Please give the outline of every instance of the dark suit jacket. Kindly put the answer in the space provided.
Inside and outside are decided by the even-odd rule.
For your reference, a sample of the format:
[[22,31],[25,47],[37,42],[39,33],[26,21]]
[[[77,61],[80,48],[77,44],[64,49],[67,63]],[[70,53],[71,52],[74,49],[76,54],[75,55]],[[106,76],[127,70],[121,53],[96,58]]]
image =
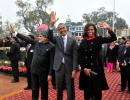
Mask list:
[[126,52],[124,56],[125,56],[125,60],[129,68],[130,66],[130,45],[127,49],[126,47]]
[[16,42],[12,42],[10,49],[10,50],[11,51],[7,52],[7,56],[8,56],[10,60],[15,61],[16,60],[20,60],[20,45]]
[[67,37],[66,51],[64,53],[63,41],[61,36],[58,36],[54,37],[53,34],[53,30],[49,30],[48,34],[49,40],[53,42],[55,45],[55,52],[54,61],[54,65],[53,67],[55,71],[58,71],[60,68],[61,63],[62,65],[62,60],[64,56],[65,62],[66,72],[70,74],[71,74],[73,70],[77,70],[78,69],[77,66],[78,66],[77,59],[77,50],[78,46],[77,45],[76,40],[68,36]]

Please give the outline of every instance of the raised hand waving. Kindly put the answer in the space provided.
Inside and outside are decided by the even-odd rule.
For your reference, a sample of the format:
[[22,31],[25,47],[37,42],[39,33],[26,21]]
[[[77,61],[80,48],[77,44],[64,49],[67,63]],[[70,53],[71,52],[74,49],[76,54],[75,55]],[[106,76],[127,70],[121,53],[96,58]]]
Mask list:
[[102,22],[98,22],[97,25],[99,28],[111,30],[111,29],[110,25],[106,22],[104,21],[100,21]]
[[54,25],[58,20],[59,18],[56,19],[56,12],[52,11],[50,15],[50,25],[53,26],[54,26]]

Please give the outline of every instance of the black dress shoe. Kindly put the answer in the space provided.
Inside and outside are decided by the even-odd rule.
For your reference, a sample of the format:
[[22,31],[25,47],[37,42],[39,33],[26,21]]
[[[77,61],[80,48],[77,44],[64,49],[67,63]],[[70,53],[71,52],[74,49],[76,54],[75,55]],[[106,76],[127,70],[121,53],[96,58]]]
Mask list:
[[11,83],[15,83],[19,82],[19,80],[12,80]]
[[24,90],[26,90],[33,89],[31,87],[25,87]]

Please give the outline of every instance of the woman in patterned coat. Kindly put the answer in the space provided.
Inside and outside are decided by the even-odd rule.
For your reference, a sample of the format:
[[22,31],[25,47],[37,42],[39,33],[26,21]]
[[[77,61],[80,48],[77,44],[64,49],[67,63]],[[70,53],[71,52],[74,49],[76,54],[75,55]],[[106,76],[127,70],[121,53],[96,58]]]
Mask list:
[[108,86],[107,84],[104,72],[103,65],[101,60],[100,51],[103,43],[109,43],[115,41],[117,39],[116,36],[109,25],[105,22],[101,22],[103,23],[99,23],[100,27],[100,28],[107,29],[110,36],[111,37],[106,37],[98,36],[96,26],[94,24],[90,23],[85,26],[84,30],[83,39],[80,44],[78,52],[79,56],[79,64],[81,68],[80,76],[79,81],[79,89],[83,90],[84,92],[84,99],[87,100],[91,100],[89,99],[96,100],[101,100],[102,98],[102,90],[106,90],[110,88]]

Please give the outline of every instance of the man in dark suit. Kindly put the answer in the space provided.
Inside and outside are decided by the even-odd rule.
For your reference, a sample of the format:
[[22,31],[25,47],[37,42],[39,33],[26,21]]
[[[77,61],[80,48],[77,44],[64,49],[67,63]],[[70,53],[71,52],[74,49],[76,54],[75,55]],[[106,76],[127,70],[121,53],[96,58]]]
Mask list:
[[[126,49],[125,56],[125,63],[127,71],[126,70],[127,75],[128,85],[128,92],[130,95],[130,40],[128,36],[126,43],[125,44]],[[126,83],[127,85],[127,82]]]
[[49,40],[53,42],[54,44],[55,42],[55,51],[54,62],[53,69],[55,70],[56,84],[57,96],[57,100],[62,100],[63,98],[63,94],[64,80],[66,84],[67,94],[67,100],[73,100],[75,99],[74,84],[74,78],[76,74],[77,66],[78,66],[77,63],[77,47],[76,40],[72,38],[67,35],[68,31],[67,33],[67,26],[66,28],[65,24],[61,23],[58,25],[58,31],[60,35],[55,37],[53,35],[53,29],[52,29],[54,26],[55,21],[56,23],[56,17],[54,12],[51,12],[50,19],[50,29],[48,33],[49,33],[48,38],[49,36]]
[[[31,70],[30,72],[31,68],[31,64],[33,56],[34,49],[34,45],[30,44],[27,44],[26,49],[26,56],[25,63],[27,70],[27,87],[24,88],[24,90],[26,90],[31,89],[32,85],[31,84]],[[34,35],[30,35],[28,36],[32,39],[36,39],[34,37]]]
[[14,83],[19,82],[19,73],[18,66],[18,62],[20,59],[20,46],[18,42],[17,44],[17,38],[16,37],[12,37],[10,41],[11,41],[11,45],[10,50],[11,51],[7,52],[7,56],[8,56],[11,62],[12,72],[14,79],[10,82]]
[[54,44],[52,44],[52,43],[48,41],[48,36],[46,31],[37,31],[38,34],[37,39],[38,40],[35,40],[21,34],[17,34],[17,38],[18,37],[28,43],[34,45],[34,51],[32,60],[31,65],[31,70],[32,86],[32,100],[38,100],[39,96],[39,87],[42,87],[40,88],[41,90],[41,100],[48,100],[48,84],[47,77],[48,79],[48,74],[51,74],[50,66],[52,66],[53,62],[53,56]]

